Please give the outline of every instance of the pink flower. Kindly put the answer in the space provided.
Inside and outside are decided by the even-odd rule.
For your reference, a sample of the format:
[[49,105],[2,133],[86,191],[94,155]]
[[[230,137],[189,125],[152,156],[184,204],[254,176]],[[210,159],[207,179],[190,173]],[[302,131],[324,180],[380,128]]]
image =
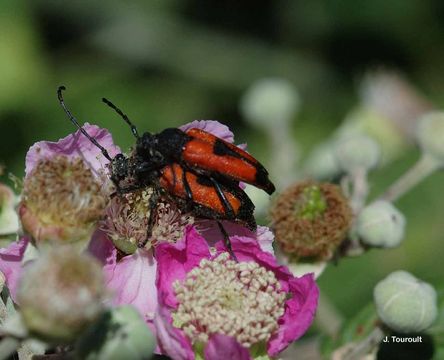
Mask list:
[[[42,141],[35,143],[29,150],[26,156],[25,187],[36,167],[44,161],[51,160],[62,157],[69,160],[81,161],[97,178],[102,180],[108,160],[104,158],[99,149],[90,142],[79,130],[75,132],[56,142]],[[44,202],[37,204],[22,202],[19,208],[21,219],[25,229],[38,238],[45,234],[54,236],[59,235],[67,236],[72,234],[55,223],[42,224],[35,209],[49,209],[57,204],[58,200],[57,196],[69,197],[70,191],[79,190],[67,188],[67,192],[59,193],[54,192],[53,197]],[[8,288],[14,301],[16,300],[17,281],[21,276],[23,255],[30,240],[28,236],[24,236],[17,243],[13,243],[6,248],[0,250],[0,269],[5,275]],[[106,130],[86,123],[84,127],[87,132],[106,148],[111,156],[120,152],[119,148],[113,144],[111,134]],[[73,229],[72,235],[79,230]],[[49,185],[44,190],[51,190]],[[46,174],[48,178],[53,174]],[[81,203],[83,199],[78,199]]]
[[[277,264],[274,256],[262,250],[256,239],[245,236],[231,236],[231,240],[234,253],[240,262],[236,263],[227,259],[226,250],[222,242],[217,240],[212,249],[208,248],[207,241],[190,227],[184,242],[174,244],[160,244],[156,250],[156,258],[158,262],[158,274],[156,282],[159,296],[159,308],[154,321],[156,327],[159,345],[163,352],[175,359],[194,359],[193,343],[205,343],[204,352],[215,355],[217,351],[226,351],[226,349],[215,346],[214,341],[222,341],[215,334],[231,335],[229,342],[233,343],[234,339],[246,348],[256,343],[266,341],[268,355],[275,356],[283,350],[292,342],[303,335],[313,321],[319,294],[318,289],[311,274],[296,279],[286,268]],[[259,332],[248,325],[261,318],[257,322],[261,328]],[[237,346],[238,358],[243,359],[245,352]],[[247,299],[262,299],[258,303]],[[236,327],[245,320],[244,327]],[[252,318],[242,315],[255,314]],[[248,283],[247,289],[241,286]]]
[[103,264],[106,285],[112,292],[112,296],[111,305],[115,306],[129,304],[135,307],[148,324],[151,324],[157,307],[157,290],[155,283],[157,264],[156,260],[153,256],[151,251],[140,249],[134,253],[118,259],[117,250],[103,231],[99,230],[95,232],[89,247],[88,251],[98,258]]
[[[96,146],[79,131],[55,142],[42,141],[35,144],[30,148],[26,156],[26,173],[21,201],[18,211],[24,230],[30,234],[38,245],[42,242],[53,242],[76,243],[81,247],[89,241],[98,220],[102,218],[109,199],[110,183],[106,176],[106,168],[107,160]],[[107,147],[111,157],[120,152],[118,148],[113,144],[110,133],[106,130],[93,125],[85,124],[84,129],[100,143]]]
[[[130,304],[136,307],[147,323],[151,324],[157,308],[157,290],[155,282],[158,259],[153,257],[152,252],[145,249],[139,249],[133,254],[118,258],[117,251],[109,239],[111,231],[105,229],[107,234],[97,230],[94,235],[89,250],[104,263],[105,276],[108,286],[114,294],[113,301],[114,305]],[[194,121],[179,128],[185,131],[190,128],[200,128],[226,140],[232,142],[234,137],[229,128],[215,121]],[[210,239],[219,239],[222,235],[219,229],[214,221],[203,220],[197,225],[205,238]],[[178,233],[176,225],[183,226],[187,223],[175,216],[164,216],[159,219],[160,227]],[[268,251],[272,251],[273,234],[266,227],[258,227],[258,240]],[[230,235],[239,234],[252,237],[257,236],[241,225],[228,222],[223,223]],[[158,234],[159,238],[150,240],[148,244],[167,241],[167,234],[155,226],[153,234]],[[130,221],[125,221],[123,211],[115,217],[120,216],[119,222],[129,224],[137,223],[132,217]],[[129,229],[120,229],[117,237],[132,233]],[[114,219],[109,218],[107,222],[115,223]],[[171,234],[169,238],[178,236]],[[111,229],[116,232],[116,226]],[[132,237],[137,238],[133,233]]]

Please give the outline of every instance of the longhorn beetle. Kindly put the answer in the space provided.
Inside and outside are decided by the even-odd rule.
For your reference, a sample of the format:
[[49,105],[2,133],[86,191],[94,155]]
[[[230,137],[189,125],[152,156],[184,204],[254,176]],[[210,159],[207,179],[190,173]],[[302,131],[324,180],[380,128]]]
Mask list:
[[[216,136],[201,129],[193,128],[183,131],[177,128],[168,128],[157,134],[146,132],[140,136],[136,127],[122,111],[107,99],[103,98],[103,102],[113,109],[129,125],[136,140],[135,146],[131,155],[118,154],[112,158],[106,149],[98,143],[96,139],[89,135],[72,114],[65,104],[62,92],[66,87],[60,86],[57,92],[60,104],[71,122],[98,148],[109,162],[110,177],[116,188],[116,193],[120,195],[148,187],[154,188],[154,194],[150,200],[150,208],[154,209],[160,194],[174,201],[182,212],[190,212],[194,217],[216,220],[223,235],[225,244],[231,256],[235,259],[228,236],[220,221],[227,220],[244,224],[253,231],[257,226],[253,215],[254,204],[239,186],[240,181],[256,186],[271,195],[276,188],[269,179],[267,170],[253,157],[242,149]],[[154,218],[151,214],[147,233],[147,240],[151,235]]]

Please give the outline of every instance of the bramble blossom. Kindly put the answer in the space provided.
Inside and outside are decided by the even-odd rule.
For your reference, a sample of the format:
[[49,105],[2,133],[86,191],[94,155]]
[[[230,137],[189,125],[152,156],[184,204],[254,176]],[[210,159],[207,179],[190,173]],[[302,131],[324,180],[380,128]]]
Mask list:
[[298,278],[294,277],[286,267],[279,266],[271,253],[263,251],[254,237],[242,236],[231,236],[232,248],[240,263],[230,259],[221,239],[215,242],[210,249],[206,240],[195,229],[189,228],[185,241],[174,244],[162,243],[156,249],[158,268],[157,284],[159,300],[159,307],[154,321],[161,350],[174,359],[195,359],[195,352],[203,345],[204,353],[228,350],[214,345],[218,343],[235,344],[240,357],[245,359],[245,349],[265,342],[268,355],[274,356],[281,352],[292,342],[304,334],[313,320],[319,294],[318,289],[311,274]]

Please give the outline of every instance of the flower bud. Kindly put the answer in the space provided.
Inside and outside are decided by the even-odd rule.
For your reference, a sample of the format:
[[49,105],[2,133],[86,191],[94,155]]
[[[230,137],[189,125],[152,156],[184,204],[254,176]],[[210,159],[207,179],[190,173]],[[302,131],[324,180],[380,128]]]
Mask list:
[[365,135],[356,135],[340,137],[334,144],[334,153],[340,168],[347,173],[351,173],[359,169],[370,170],[376,166],[380,157],[380,149],[378,144],[371,138]]
[[422,149],[426,153],[430,155],[435,159],[444,165],[444,112],[433,112],[427,114],[420,118],[417,129],[417,138]]
[[79,254],[67,246],[51,248],[40,256],[36,261],[29,264],[25,269],[19,284],[18,299],[21,309],[21,313],[24,321],[29,330],[46,339],[63,342],[72,340],[101,314],[103,309],[103,302],[106,292],[101,266],[96,259],[87,254]]
[[316,179],[322,180],[325,179],[330,179],[339,174],[340,170],[333,152],[333,146],[330,141],[316,146],[309,156],[305,164],[305,168],[308,175]]
[[377,284],[374,290],[374,298],[378,314],[381,320],[391,329],[402,333],[409,333],[420,332],[426,329],[433,323],[437,316],[437,296],[436,292],[432,286],[416,278],[408,272],[402,271],[395,271]]
[[350,227],[351,221],[351,210],[347,200],[338,186],[327,183],[301,182],[291,186],[278,196],[270,211],[274,229],[276,242],[281,246],[283,253],[295,258],[309,258],[313,260],[329,260],[336,249],[344,239]]
[[152,333],[137,311],[132,307],[127,305],[111,309],[103,316],[101,320],[83,334],[80,338],[76,346],[76,352],[77,358],[88,360],[129,359],[134,360],[151,358],[156,345],[155,339]]
[[390,202],[382,200],[378,200],[364,208],[358,216],[357,223],[357,232],[363,243],[371,246],[388,248],[398,246],[403,239],[406,221],[404,215],[391,204]]
[[258,81],[251,86],[243,97],[241,105],[241,111],[248,121],[254,124],[267,127],[289,122],[297,112],[299,105],[300,99],[297,91],[293,84],[287,80],[278,78],[266,78]]

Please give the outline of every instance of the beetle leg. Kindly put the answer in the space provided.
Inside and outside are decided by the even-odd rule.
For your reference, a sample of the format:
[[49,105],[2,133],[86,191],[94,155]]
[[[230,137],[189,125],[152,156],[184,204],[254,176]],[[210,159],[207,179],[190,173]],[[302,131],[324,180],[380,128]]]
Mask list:
[[220,221],[217,221],[217,223],[221,232],[223,236],[224,243],[229,253],[233,259],[237,262],[239,261],[233,251],[230,239],[228,234]]
[[222,190],[219,184],[216,180],[211,177],[210,178],[210,179],[214,186],[216,190],[218,196],[223,205],[224,209],[226,213],[230,219],[234,219],[235,218],[235,214],[233,209]]
[[182,176],[182,180],[184,187],[187,199],[185,211],[186,212],[192,211],[191,210],[193,202],[193,196],[191,188],[189,183],[186,177],[186,171],[183,171]]
[[154,226],[155,221],[155,217],[154,213],[157,207],[159,198],[160,198],[160,194],[158,191],[154,191],[150,198],[149,199],[149,208],[150,212],[148,222],[146,240],[142,243],[138,244],[139,247],[144,247],[152,235],[152,231]]

